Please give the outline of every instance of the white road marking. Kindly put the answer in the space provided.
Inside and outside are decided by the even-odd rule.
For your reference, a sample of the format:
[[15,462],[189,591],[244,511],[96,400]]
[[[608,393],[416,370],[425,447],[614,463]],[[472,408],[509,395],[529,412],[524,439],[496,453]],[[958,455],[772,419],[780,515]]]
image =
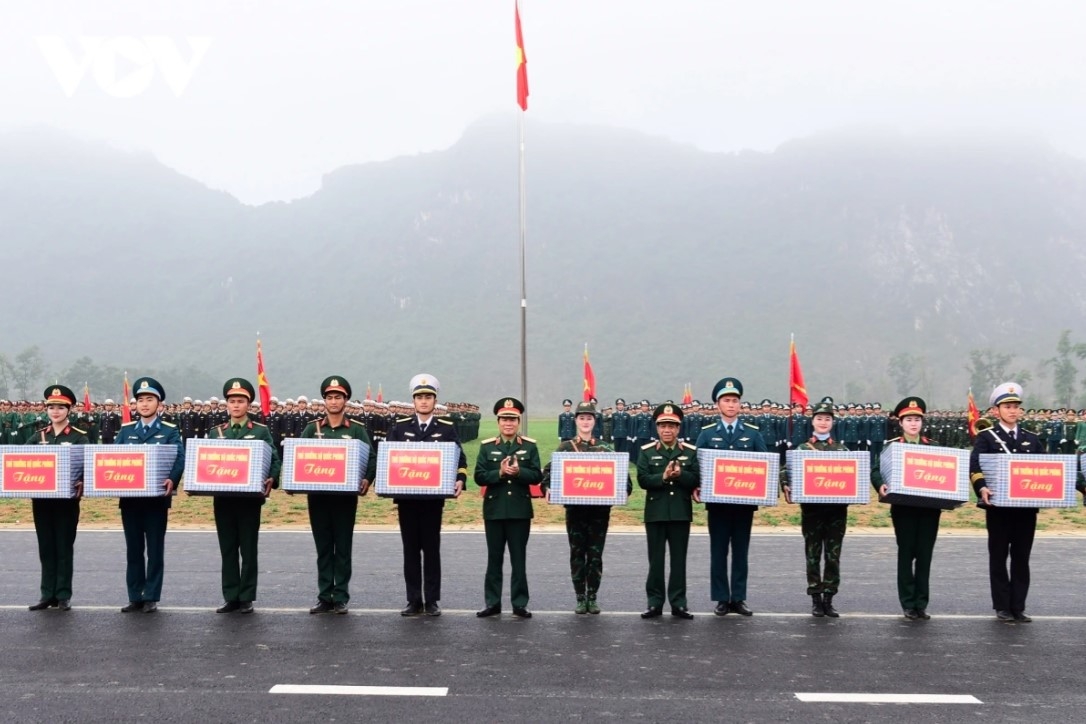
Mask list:
[[380,696],[437,696],[442,697],[448,694],[448,687],[409,687],[375,686],[319,685],[283,685],[274,685],[268,692],[272,694],[331,695]]
[[796,698],[802,702],[817,703],[859,703],[880,704],[884,703],[895,704],[982,704],[981,701],[970,695],[910,694],[843,693],[795,693]]

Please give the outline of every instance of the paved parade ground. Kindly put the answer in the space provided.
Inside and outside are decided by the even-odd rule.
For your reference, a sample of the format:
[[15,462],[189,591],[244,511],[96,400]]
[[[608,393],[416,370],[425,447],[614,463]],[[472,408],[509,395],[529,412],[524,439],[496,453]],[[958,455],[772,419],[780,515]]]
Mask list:
[[[387,721],[620,720],[665,721],[860,721],[922,718],[939,721],[1077,721],[1086,703],[1082,661],[1086,646],[1086,538],[1038,537],[1034,550],[1029,624],[999,624],[990,611],[984,536],[943,535],[936,547],[929,622],[906,622],[900,615],[894,588],[895,541],[888,535],[846,535],[838,620],[811,618],[805,590],[801,536],[756,533],[751,545],[750,617],[714,617],[708,595],[708,537],[696,534],[691,543],[689,594],[693,622],[668,617],[643,622],[637,615],[644,607],[645,539],[640,533],[613,533],[608,537],[599,616],[574,615],[564,532],[534,532],[527,551],[532,620],[513,619],[506,596],[503,616],[479,621],[486,550],[482,532],[447,532],[443,538],[443,617],[404,619],[400,541],[396,531],[356,532],[350,616],[308,615],[315,598],[315,556],[309,532],[265,531],[261,536],[260,594],[255,615],[217,615],[219,555],[212,531],[171,531],[167,537],[165,586],[158,614],[120,614],[125,599],[123,535],[114,531],[80,531],[77,543],[73,611],[27,612],[26,605],[37,600],[38,567],[33,531],[0,530],[0,688],[0,719],[7,721]],[[844,693],[864,702],[836,702]],[[872,698],[909,703],[864,703]]]

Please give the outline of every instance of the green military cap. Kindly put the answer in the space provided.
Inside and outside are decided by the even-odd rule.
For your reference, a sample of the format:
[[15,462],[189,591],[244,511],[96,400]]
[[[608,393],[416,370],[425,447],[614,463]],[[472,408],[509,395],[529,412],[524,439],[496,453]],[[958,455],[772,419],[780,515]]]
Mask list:
[[228,398],[231,396],[243,396],[252,401],[255,396],[255,388],[249,381],[243,378],[233,378],[224,383],[223,394],[224,398]]
[[907,397],[899,402],[895,408],[895,416],[900,418],[911,415],[915,415],[923,417],[926,413],[926,404],[923,399],[915,396]]
[[164,387],[155,379],[148,377],[140,377],[133,384],[132,395],[137,398],[141,395],[148,394],[154,395],[161,401],[165,401],[165,394]]
[[665,403],[658,406],[654,411],[652,416],[653,422],[657,424],[661,423],[670,422],[680,424],[683,418],[682,410],[674,404]]
[[46,405],[60,404],[70,407],[74,405],[76,400],[75,393],[69,388],[63,385],[55,384],[45,389],[43,396]]
[[495,403],[493,410],[496,417],[511,417],[520,418],[525,409],[524,404],[515,398],[509,397],[501,399]]
[[577,405],[575,412],[575,415],[588,414],[596,415],[597,410],[596,406],[590,402],[582,402]]
[[743,390],[743,385],[739,380],[733,377],[725,377],[717,382],[712,391],[712,399],[716,402],[721,396],[728,395],[735,395],[742,398]]
[[835,407],[831,397],[825,397],[812,408],[812,415],[826,414],[831,416],[835,416]]
[[342,394],[347,398],[351,398],[351,387],[348,381],[342,376],[333,375],[326,378],[321,384],[320,388],[322,398],[330,393],[338,393]]

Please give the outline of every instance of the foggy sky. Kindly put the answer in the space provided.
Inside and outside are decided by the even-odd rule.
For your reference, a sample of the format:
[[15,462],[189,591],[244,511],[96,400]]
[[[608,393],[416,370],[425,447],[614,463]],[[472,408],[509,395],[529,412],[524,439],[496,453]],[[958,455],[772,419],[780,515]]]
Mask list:
[[[34,3],[6,3],[0,32],[0,130],[41,123],[129,148],[150,150],[168,166],[250,203],[296,198],[316,191],[322,175],[340,166],[448,147],[477,117],[515,110],[513,0],[277,1],[46,0]],[[1072,0],[877,0],[731,2],[702,0],[523,0],[521,6],[531,90],[529,111],[533,120],[603,124],[637,129],[714,151],[771,150],[784,141],[821,130],[858,125],[881,125],[908,130],[1022,131],[1040,136],[1062,149],[1086,158],[1086,5]],[[71,62],[85,59],[81,39],[126,37],[141,45],[146,37],[164,37],[176,44],[183,62],[193,57],[188,38],[206,39],[206,52],[178,97],[165,81],[159,66],[120,61],[113,75],[92,60],[69,98],[39,39],[61,39]],[[125,84],[143,91],[124,99],[113,95]]]

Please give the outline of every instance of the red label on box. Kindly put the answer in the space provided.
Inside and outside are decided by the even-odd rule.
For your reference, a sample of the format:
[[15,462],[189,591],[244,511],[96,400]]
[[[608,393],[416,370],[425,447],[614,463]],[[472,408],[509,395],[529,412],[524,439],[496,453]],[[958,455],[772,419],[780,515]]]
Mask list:
[[56,476],[57,458],[56,453],[10,453],[3,456],[3,486],[6,492],[57,492],[57,480]]
[[712,493],[719,496],[746,497],[754,499],[763,499],[767,496],[769,463],[764,461],[739,459],[717,458],[714,463],[712,486]]
[[1008,499],[1028,499],[1061,500],[1064,496],[1065,465],[1061,462],[1045,462],[1009,461],[1009,472]]
[[125,453],[96,454],[94,468],[94,486],[96,490],[104,492],[109,491],[142,490],[146,489],[146,458],[145,453],[139,452]]
[[953,492],[957,490],[958,474],[958,460],[955,456],[926,453],[912,452],[904,452],[902,486],[909,489],[928,491]]
[[604,461],[564,460],[562,468],[563,486],[562,493],[567,496],[575,496],[609,498],[614,498],[616,489],[616,466],[614,462]]
[[441,474],[443,451],[439,450],[390,450],[388,456],[387,481],[390,488],[398,487],[429,488],[439,489],[441,485]]
[[208,484],[236,484],[244,486],[248,484],[251,462],[249,449],[237,447],[221,447],[201,446],[197,452],[196,482]]
[[342,484],[347,482],[346,477],[347,449],[345,445],[341,448],[326,446],[301,446],[295,447],[293,477],[296,483],[311,484]]
[[835,497],[853,497],[857,495],[858,485],[858,477],[857,462],[850,460],[827,460],[805,459],[803,469],[804,495],[814,497],[818,496]]

